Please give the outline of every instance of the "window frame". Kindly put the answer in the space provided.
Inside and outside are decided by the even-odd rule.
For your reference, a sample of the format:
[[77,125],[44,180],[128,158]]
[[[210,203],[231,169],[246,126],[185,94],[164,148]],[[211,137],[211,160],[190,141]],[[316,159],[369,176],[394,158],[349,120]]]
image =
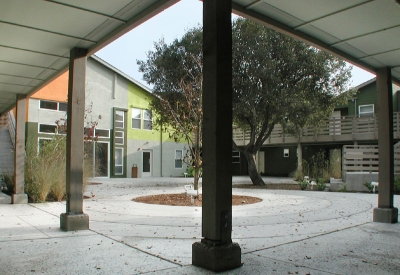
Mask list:
[[[147,130],[151,131],[152,129],[153,122],[152,119],[152,111],[147,109],[143,109],[143,119],[142,119],[143,121],[142,126],[143,124],[142,128],[143,130]],[[149,112],[150,114],[150,119],[146,119],[145,116],[145,112]],[[148,122],[150,123],[150,129],[146,128],[145,127],[145,123]]]
[[[48,100],[44,100],[40,99],[39,102],[39,109],[44,110],[52,111],[63,112],[67,112],[67,110],[60,110],[60,104],[69,104],[66,102],[61,102]],[[56,109],[45,108],[41,107],[41,103],[43,102],[54,103],[56,104]],[[68,109],[68,106],[67,107]]]
[[[50,134],[51,135],[58,134],[58,128],[56,124],[39,123],[38,123],[38,134],[48,134],[46,135]],[[40,128],[41,128],[41,125],[52,126],[56,127],[55,128],[55,131],[53,132],[42,132]]]
[[[131,109],[131,129],[142,129],[142,109],[133,107]],[[133,115],[134,115],[133,110],[138,110],[139,112],[139,118],[134,118]],[[139,121],[139,128],[135,127],[133,127],[133,120],[138,121]]]
[[[181,149],[175,149],[174,164],[174,168],[177,169],[182,169],[183,167],[183,150]],[[181,153],[181,157],[179,160],[177,157],[177,152],[180,151]],[[179,161],[180,159],[180,167],[177,167],[177,161]]]
[[[123,129],[125,129],[125,112],[121,110],[115,110],[114,128]],[[117,120],[118,111],[119,112],[123,113],[122,114],[122,120]],[[121,123],[122,121],[122,127],[119,127],[118,128],[117,123]]]
[[[121,150],[121,164],[117,164],[116,157],[114,160],[114,174],[117,175],[123,175],[124,173],[124,148],[122,147],[116,147],[115,149],[114,147],[114,155],[116,155],[115,153],[117,150]],[[121,173],[117,173],[116,168],[117,167],[121,167]]]
[[[374,104],[366,104],[364,105],[359,105],[358,108],[359,117],[370,116],[374,116],[375,108],[374,109]],[[371,107],[372,105],[372,112],[361,112],[361,108],[366,107]]]

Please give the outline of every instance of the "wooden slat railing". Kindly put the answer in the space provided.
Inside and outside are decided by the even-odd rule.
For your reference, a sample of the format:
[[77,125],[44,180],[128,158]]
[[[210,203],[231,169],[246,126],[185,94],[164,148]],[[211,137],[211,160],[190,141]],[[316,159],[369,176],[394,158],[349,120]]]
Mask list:
[[[264,144],[272,145],[273,144],[297,143],[298,141],[303,142],[316,142],[339,141],[370,140],[377,140],[378,136],[378,119],[377,114],[373,116],[365,116],[361,117],[355,116],[348,116],[337,118],[332,117],[323,121],[320,127],[316,128],[312,127],[305,127],[302,129],[300,138],[286,132],[281,125],[275,125],[275,126],[270,136]],[[246,145],[249,141],[250,136],[248,132],[243,132],[243,130],[238,128],[234,128],[233,133],[233,138],[237,145]],[[400,113],[396,112],[393,116],[393,134],[395,139],[400,139]]]

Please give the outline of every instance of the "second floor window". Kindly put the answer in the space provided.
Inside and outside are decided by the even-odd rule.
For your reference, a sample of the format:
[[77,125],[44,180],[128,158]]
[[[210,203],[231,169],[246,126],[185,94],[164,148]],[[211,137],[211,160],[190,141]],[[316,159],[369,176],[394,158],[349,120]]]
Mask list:
[[145,110],[137,108],[132,108],[132,126],[131,124],[132,129],[141,129],[152,130],[152,112],[149,110]]
[[40,109],[54,110],[59,111],[67,111],[68,103],[64,102],[58,102],[50,101],[40,100]]
[[374,105],[372,104],[368,105],[360,105],[359,108],[359,115],[362,116],[373,116],[374,114]]

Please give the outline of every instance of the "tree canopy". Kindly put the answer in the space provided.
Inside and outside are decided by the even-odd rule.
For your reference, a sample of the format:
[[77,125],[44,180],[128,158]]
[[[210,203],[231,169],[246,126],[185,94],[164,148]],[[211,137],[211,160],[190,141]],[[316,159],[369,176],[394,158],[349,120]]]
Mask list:
[[183,161],[190,166],[194,168],[194,181],[195,189],[198,190],[198,180],[202,163],[201,153],[202,143],[202,123],[203,119],[202,102],[202,41],[202,32],[200,28],[196,28],[189,31],[180,39],[176,39],[168,46],[162,38],[159,42],[154,43],[155,50],[148,52],[146,61],[138,61],[139,71],[143,72],[143,79],[149,83],[154,85],[154,93],[157,97],[152,100],[149,107],[156,112],[160,116],[154,116],[153,120],[155,127],[167,132],[171,138],[177,142],[181,140],[185,140],[187,144]]
[[[260,185],[264,184],[255,166],[255,156],[272,131],[276,124],[291,122],[299,127],[316,124],[331,113],[341,92],[346,91],[351,68],[347,67],[345,62],[324,52],[246,19],[239,18],[234,21],[232,26],[233,58],[233,124],[250,133],[250,142],[244,146],[237,146],[233,141],[233,147],[245,155],[248,163],[249,174],[254,184]],[[138,61],[144,80],[154,85],[154,93],[159,96],[151,105],[161,115],[157,123],[173,129],[171,136],[176,138],[183,137],[188,141],[197,128],[201,136],[202,130],[202,28],[195,28],[190,30],[179,40],[167,45],[161,40],[155,44],[155,50],[149,52],[147,61]],[[197,148],[202,148],[199,142]]]

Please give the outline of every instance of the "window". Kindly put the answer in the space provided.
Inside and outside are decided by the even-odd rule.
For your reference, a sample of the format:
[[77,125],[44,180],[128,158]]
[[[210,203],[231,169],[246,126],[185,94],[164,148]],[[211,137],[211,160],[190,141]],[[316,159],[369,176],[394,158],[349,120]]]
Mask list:
[[175,150],[175,168],[182,168],[183,158],[183,151],[181,150]]
[[95,131],[95,135],[96,137],[100,137],[109,138],[110,136],[110,131],[105,129],[97,129],[96,127]]
[[55,134],[57,131],[57,127],[56,125],[40,124],[39,125],[39,133],[48,133]]
[[374,105],[372,104],[368,105],[360,105],[359,108],[359,116],[373,116],[374,114]]
[[144,116],[143,120],[144,120],[143,128],[148,130],[152,130],[152,114],[150,110],[144,110]]
[[141,109],[133,108],[132,109],[132,128],[139,129],[141,129]]
[[115,122],[114,124],[115,128],[122,128],[123,130],[124,126],[124,115],[125,115],[124,111],[119,111],[118,109],[115,113]]
[[289,157],[289,149],[284,149],[284,157]]
[[115,175],[123,175],[123,153],[124,149],[122,148],[115,148],[115,163],[114,167]]
[[124,144],[124,132],[120,131],[115,131],[115,144],[122,145]]
[[69,103],[65,103],[59,102],[61,103],[57,103],[59,104],[59,109],[58,107],[59,111],[63,111],[67,112],[68,104]]
[[56,102],[50,101],[40,100],[40,109],[54,110],[59,111],[67,111],[68,103],[62,102]]
[[[144,110],[136,108],[132,108],[132,129],[141,129],[152,130],[152,112],[149,110]],[[143,124],[142,122],[143,119]],[[143,116],[142,114],[143,112]]]
[[57,102],[45,101],[41,100],[40,103],[40,107],[41,109],[58,110],[58,106]]
[[240,163],[240,152],[238,151],[233,151],[232,154],[232,163]]

